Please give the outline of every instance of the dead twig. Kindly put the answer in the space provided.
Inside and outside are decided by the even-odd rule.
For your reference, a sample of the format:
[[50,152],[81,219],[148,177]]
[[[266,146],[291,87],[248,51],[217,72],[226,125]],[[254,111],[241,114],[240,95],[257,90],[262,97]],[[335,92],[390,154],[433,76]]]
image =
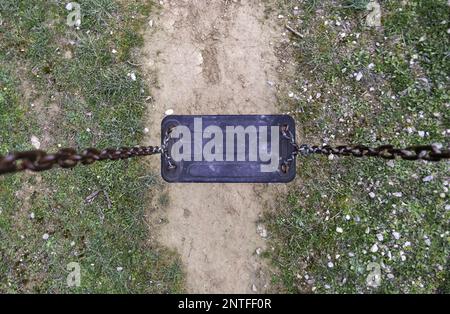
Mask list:
[[103,192],[107,202],[107,205],[108,209],[111,209],[112,205],[111,201],[107,192],[103,190]]
[[143,65],[144,64],[134,63],[130,61],[128,60],[125,62],[132,66],[137,67],[139,67]]
[[100,192],[100,190],[96,190],[98,191],[95,191],[85,198],[85,204],[91,204],[97,197]]
[[300,38],[301,38],[305,37],[297,31],[293,29],[293,28],[286,24],[285,27],[286,29],[292,33]]

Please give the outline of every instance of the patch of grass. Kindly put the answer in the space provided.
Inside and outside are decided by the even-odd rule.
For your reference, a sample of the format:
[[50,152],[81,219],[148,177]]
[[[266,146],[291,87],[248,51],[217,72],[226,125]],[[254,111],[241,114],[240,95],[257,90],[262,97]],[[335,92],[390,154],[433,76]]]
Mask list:
[[[398,161],[390,162],[374,159],[336,158],[332,160],[319,156],[298,159],[298,183],[293,184],[279,211],[267,215],[273,250],[266,253],[278,270],[272,281],[282,291],[290,292],[351,293],[448,293],[450,234],[448,195],[448,166],[445,162],[435,163]],[[286,17],[294,6],[299,6],[303,16],[289,16],[291,25],[302,25],[303,39],[292,37],[294,54],[297,58],[298,65],[294,99],[286,97],[301,127],[299,143],[328,144],[358,143],[374,146],[390,143],[402,147],[417,144],[441,143],[448,147],[449,104],[448,81],[448,17],[450,10],[446,1],[380,1],[383,12],[383,26],[375,30],[365,26],[365,11],[358,5],[364,1],[320,1],[315,11],[311,11],[295,2],[283,1]],[[371,262],[380,266],[381,283],[376,287],[369,286],[366,281],[371,272]]]
[[[15,150],[31,149],[30,136],[35,134],[41,141],[44,149],[55,151],[60,146],[74,146],[80,149],[92,146],[102,147],[127,146],[140,143],[142,136],[142,119],[146,107],[145,100],[148,94],[138,70],[126,61],[133,61],[133,48],[143,43],[139,30],[152,6],[150,2],[138,0],[130,1],[88,0],[80,1],[82,17],[80,30],[66,26],[65,3],[34,0],[21,2],[6,0],[0,3],[2,26],[0,30],[0,123],[0,155]],[[46,292],[166,293],[183,291],[183,275],[178,257],[173,253],[149,241],[149,226],[146,219],[145,205],[147,192],[155,185],[140,160],[131,160],[115,163],[100,163],[87,167],[80,166],[72,170],[60,169],[39,174],[15,174],[0,178],[0,292]],[[78,262],[81,268],[81,287],[68,287],[66,281],[70,271],[66,266],[71,262]],[[96,191],[100,192],[91,202],[86,202],[86,198]],[[137,80],[131,79],[131,73],[135,73]]]
[[348,0],[344,1],[344,7],[356,10],[366,10],[367,6],[370,1],[368,0]]

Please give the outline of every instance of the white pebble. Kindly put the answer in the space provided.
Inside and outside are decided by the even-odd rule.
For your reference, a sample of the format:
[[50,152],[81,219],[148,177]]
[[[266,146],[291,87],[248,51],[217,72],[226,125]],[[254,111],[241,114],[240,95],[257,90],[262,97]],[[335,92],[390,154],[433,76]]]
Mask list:
[[374,253],[378,251],[378,245],[376,244],[374,244],[370,249],[371,252]]
[[49,238],[49,234],[45,233],[46,234],[43,234],[42,238],[43,240],[47,240]]
[[36,136],[32,135],[34,136],[31,136],[31,140],[30,138],[32,146],[36,149],[39,149],[41,145],[41,144],[39,140]]
[[374,197],[375,199],[375,193],[374,192],[370,192],[369,195],[369,197],[373,199]]
[[336,232],[341,233],[343,233],[343,229],[341,227],[337,227],[336,230]]
[[384,240],[384,236],[380,233],[376,235],[377,238],[380,242]]
[[434,179],[433,175],[429,175],[429,176],[424,177],[422,181],[425,182],[429,182],[433,180]]
[[361,80],[363,76],[362,72],[358,72],[356,76],[356,81],[360,81]]
[[123,269],[123,267],[118,267],[115,269],[119,272],[121,272]]
[[327,262],[329,263],[327,264],[329,268],[333,268],[334,267],[334,263],[330,261],[331,262]]
[[175,112],[174,111],[173,109],[169,109],[165,111],[165,115],[171,115]]
[[399,233],[395,231],[393,232],[392,233],[392,234],[397,241],[401,236],[400,233]]

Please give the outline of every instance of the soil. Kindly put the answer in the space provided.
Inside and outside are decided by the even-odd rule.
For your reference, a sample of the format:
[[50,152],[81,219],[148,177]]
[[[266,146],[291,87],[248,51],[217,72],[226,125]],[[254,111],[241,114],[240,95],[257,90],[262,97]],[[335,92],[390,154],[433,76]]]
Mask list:
[[[148,110],[146,143],[160,143],[160,121],[164,118],[166,110],[172,109],[175,114],[278,114],[276,91],[272,83],[278,81],[277,67],[279,63],[273,48],[281,33],[280,27],[264,19],[264,6],[260,1],[179,0],[163,2],[159,11],[150,18],[146,33],[142,64],[148,80],[153,99]],[[267,249],[265,243],[268,236],[264,226],[258,223],[264,210],[276,207],[275,196],[278,190],[286,189],[285,185],[254,184],[173,184],[163,183],[160,192],[164,195],[154,207],[150,216],[163,222],[157,236],[162,244],[175,250],[180,254],[185,270],[187,291],[194,293],[257,293],[270,291],[270,268],[256,252]],[[159,173],[160,161],[154,158],[150,166],[155,173]]]

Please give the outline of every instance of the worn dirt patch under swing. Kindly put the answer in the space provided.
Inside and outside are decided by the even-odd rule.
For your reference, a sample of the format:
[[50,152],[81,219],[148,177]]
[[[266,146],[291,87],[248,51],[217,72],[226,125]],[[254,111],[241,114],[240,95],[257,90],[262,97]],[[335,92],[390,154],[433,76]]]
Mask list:
[[[148,109],[148,130],[147,143],[158,143],[160,138],[160,122],[169,108],[177,114],[277,114],[275,91],[268,82],[277,81],[276,69],[278,61],[274,53],[274,43],[280,31],[264,19],[263,6],[259,1],[197,0],[164,1],[160,11],[152,16],[146,35],[146,43],[143,53],[143,67],[148,76],[149,85],[154,98]],[[266,206],[272,206],[276,190],[284,189],[285,185],[243,184],[163,184],[161,193],[167,196],[167,201],[160,201],[153,205],[152,218],[167,222],[162,225],[158,238],[161,243],[179,252],[186,271],[188,292],[208,293],[239,293],[267,291],[270,274],[262,259],[255,253],[258,248],[265,248],[262,228],[258,228],[258,220]],[[159,172],[160,162],[156,159],[151,161],[154,172]]]

